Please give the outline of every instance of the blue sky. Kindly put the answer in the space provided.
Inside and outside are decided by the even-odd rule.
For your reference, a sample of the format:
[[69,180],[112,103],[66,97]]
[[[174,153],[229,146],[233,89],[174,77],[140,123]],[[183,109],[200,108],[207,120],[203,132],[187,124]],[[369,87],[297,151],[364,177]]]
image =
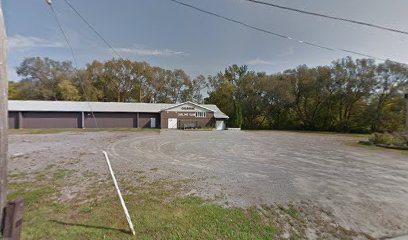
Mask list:
[[[168,0],[69,0],[124,57],[138,61],[145,61],[153,65],[170,69],[181,68],[193,77],[200,74],[215,74],[231,64],[248,64],[250,69],[269,73],[281,71],[302,64],[312,66],[329,63],[334,59],[346,56],[346,53],[327,51],[299,44],[293,41],[278,38],[218,19],[173,3]],[[271,8],[240,0],[181,0],[187,3],[263,28],[303,40],[322,44],[331,47],[343,48],[397,61],[408,63],[408,36],[301,14]],[[10,79],[19,79],[15,72],[15,68],[26,57],[36,56],[47,57],[58,60],[72,60],[70,53],[45,1],[41,0],[2,0],[8,38],[8,62]],[[406,0],[385,1],[381,0],[315,0],[311,1],[299,0],[286,1],[280,0],[265,0],[273,3],[377,24],[407,30],[408,15],[406,11],[408,4]],[[102,42],[68,7],[62,0],[53,0],[54,7],[61,20],[63,26],[72,42],[80,67],[95,59],[103,61],[115,56]]]

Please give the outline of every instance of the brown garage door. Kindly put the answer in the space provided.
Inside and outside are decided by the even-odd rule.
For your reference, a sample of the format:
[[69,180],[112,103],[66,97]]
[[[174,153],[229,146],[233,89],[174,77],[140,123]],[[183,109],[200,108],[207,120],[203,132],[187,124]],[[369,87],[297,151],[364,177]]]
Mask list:
[[102,128],[132,128],[137,127],[137,117],[136,113],[102,113],[98,112],[100,113],[94,113],[94,115],[96,119],[96,123],[91,113],[85,113],[85,128],[95,128],[97,123],[97,127]]
[[23,112],[23,128],[77,128],[80,126],[81,118],[81,113],[49,112]]
[[18,128],[18,112],[9,112],[8,115],[8,125],[9,129],[14,129]]

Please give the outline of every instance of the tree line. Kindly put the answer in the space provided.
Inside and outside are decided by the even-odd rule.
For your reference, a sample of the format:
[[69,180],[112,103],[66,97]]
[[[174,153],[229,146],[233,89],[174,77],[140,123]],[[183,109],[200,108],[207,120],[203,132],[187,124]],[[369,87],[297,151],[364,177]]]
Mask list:
[[396,131],[404,127],[405,111],[405,104],[404,93],[407,89],[408,81],[408,66],[389,61],[379,64],[369,59],[360,59],[354,60],[348,57],[333,62],[328,66],[321,66],[310,68],[305,65],[279,73],[269,75],[261,72],[249,71],[246,66],[233,65],[209,79],[210,86],[208,102],[216,103],[224,112],[230,116],[230,126],[242,127],[248,129],[288,129],[354,132],[389,131]]
[[[408,90],[408,66],[390,61],[378,64],[372,59],[358,59],[354,60],[350,57],[339,59],[326,66],[308,67],[304,65],[278,73],[268,74],[249,70],[247,66],[232,65],[215,75],[206,77],[201,75],[191,79],[182,69],[168,70],[152,66],[147,63],[120,59],[114,59],[104,62],[95,61],[76,71],[70,62],[61,62],[39,57],[25,59],[17,69],[17,73],[23,80],[10,83],[10,99],[59,100],[170,103],[189,101],[201,103],[215,104],[230,117],[227,124],[231,127],[241,127],[247,129],[287,129],[353,132],[396,131],[404,128],[405,110],[404,92]],[[207,90],[208,98],[202,95]]]
[[34,58],[26,58],[17,68],[17,73],[22,79],[18,82],[10,82],[9,86],[10,90],[9,99],[34,100],[46,100],[87,101],[124,102],[167,103],[172,103],[188,101],[203,102],[202,90],[206,87],[205,77],[201,75],[192,80],[182,69],[168,70],[158,67],[153,67],[145,62],[138,62],[121,59],[114,59],[104,62],[97,61],[87,64],[85,68],[76,70],[70,61],[57,61],[47,58],[32,57]]

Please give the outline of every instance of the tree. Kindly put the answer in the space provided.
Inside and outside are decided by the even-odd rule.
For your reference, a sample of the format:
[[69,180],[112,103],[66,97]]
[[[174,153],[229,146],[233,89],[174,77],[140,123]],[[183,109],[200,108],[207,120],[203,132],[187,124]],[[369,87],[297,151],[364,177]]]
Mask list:
[[[17,73],[23,78],[18,82],[10,82],[9,93],[11,99],[66,100],[162,103],[175,103],[191,101],[215,104],[229,116],[228,126],[255,129],[271,128],[276,129],[298,129],[365,132],[374,131],[393,131],[403,128],[405,108],[404,89],[408,89],[408,67],[391,61],[377,64],[372,59],[360,59],[354,60],[350,57],[339,59],[328,66],[319,66],[311,68],[304,65],[275,74],[251,71],[245,66],[231,65],[215,75],[206,77],[200,75],[193,79],[181,69],[170,70],[151,66],[147,63],[120,59],[114,59],[104,62],[94,61],[82,69],[73,69],[71,62],[61,62],[39,57],[25,59],[17,69]],[[203,100],[203,93],[206,89],[209,97]]]
[[74,80],[74,83],[78,90],[81,97],[80,101],[101,101],[102,98],[103,100],[103,94],[102,90],[95,86],[95,81],[93,72],[87,67],[86,69],[82,69],[77,72],[77,76]]
[[8,98],[12,100],[18,100],[22,99],[21,96],[20,92],[19,85],[18,83],[13,81],[9,81],[8,84]]
[[220,73],[215,76],[209,76],[210,88],[209,93],[208,91],[209,96],[206,100],[206,104],[216,104],[219,108],[219,109],[230,117],[228,121],[228,125],[232,127],[234,113],[234,100],[233,98],[234,88],[233,84],[225,79],[222,73]]
[[[408,84],[408,67],[404,65],[390,61],[386,61],[383,63],[378,65],[376,72],[376,84],[373,90],[373,102],[375,106],[373,117],[372,128],[373,131],[382,131],[387,130],[388,126],[393,126],[390,128],[395,129],[395,124],[388,124],[392,120],[388,117],[395,111],[395,104],[399,105],[397,104],[402,100],[395,100],[403,98],[404,91],[403,90]],[[395,116],[392,119],[398,119],[403,125],[403,118]],[[388,111],[392,108],[394,111]]]
[[294,117],[293,118],[294,112],[294,102],[295,98],[291,91],[287,91],[291,88],[290,76],[283,74],[274,74],[276,75],[266,76],[262,79],[262,108],[264,112],[263,114],[266,118],[268,122],[268,128],[281,129],[290,129],[295,128]]
[[192,85],[193,101],[197,103],[203,103],[204,100],[202,92],[203,90],[208,88],[208,84],[207,80],[203,75],[199,75],[193,80]]
[[261,127],[266,120],[266,116],[262,115],[264,112],[264,107],[262,99],[264,91],[263,90],[264,86],[262,81],[265,75],[264,73],[248,72],[240,78],[237,90],[239,98],[239,105],[237,100],[235,102],[235,106],[234,106],[236,110],[235,115],[235,119],[237,127],[243,126],[245,128],[253,129],[257,129]]
[[23,77],[22,82],[23,88],[21,88],[21,95],[27,96],[27,99],[56,100],[62,100],[58,91],[58,83],[63,80],[72,80],[75,76],[75,71],[73,67],[71,62],[67,61],[60,62],[52,60],[47,58],[32,57],[34,58],[26,58],[17,69],[17,74],[22,77]]
[[81,99],[81,97],[77,88],[70,80],[61,80],[58,84],[57,86],[59,94],[60,94],[59,98],[62,100],[73,101],[77,101]]
[[167,89],[169,90],[169,96],[172,102],[175,103],[187,101],[191,101],[193,93],[192,82],[190,78],[183,70],[179,69],[175,69],[168,83]]
[[361,111],[365,101],[369,96],[375,84],[375,65],[373,60],[367,59],[358,59],[354,61],[349,57],[333,62],[332,67],[333,88],[334,92],[333,100],[335,103],[335,109],[336,113],[335,120],[336,129],[343,131],[351,131],[353,120],[357,113]]
[[119,59],[120,60],[113,59],[103,63],[96,60],[87,66],[85,76],[91,81],[87,85],[92,85],[100,92],[96,94],[99,101],[133,102],[150,102],[149,96],[148,92],[152,76],[151,66],[144,62],[133,62],[129,60]]
[[319,67],[310,69],[305,64],[293,70],[284,71],[291,83],[291,90],[294,97],[294,106],[296,114],[305,129],[317,129],[321,128],[325,125],[324,120],[324,110],[327,110],[327,105],[331,96],[332,96],[333,92],[330,88],[331,83],[330,72],[330,68],[326,67]]

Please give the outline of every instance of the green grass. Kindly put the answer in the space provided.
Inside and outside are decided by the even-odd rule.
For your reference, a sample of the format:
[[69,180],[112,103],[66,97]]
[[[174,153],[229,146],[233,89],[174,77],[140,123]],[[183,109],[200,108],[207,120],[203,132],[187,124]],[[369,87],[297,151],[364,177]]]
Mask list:
[[299,213],[297,209],[292,206],[285,207],[280,205],[278,205],[279,209],[281,210],[293,218],[298,218]]
[[255,209],[226,208],[206,202],[198,197],[179,197],[185,183],[179,182],[161,181],[146,183],[136,186],[128,183],[122,184],[122,191],[136,229],[136,238],[129,234],[127,224],[111,181],[107,178],[91,185],[87,191],[71,200],[61,200],[61,191],[63,187],[79,184],[72,180],[72,172],[68,171],[50,169],[32,176],[36,181],[22,181],[23,176],[19,174],[10,178],[8,199],[13,199],[21,195],[25,198],[26,206],[23,224],[22,239],[142,239],[271,239],[275,237],[276,231],[272,220],[263,216]]
[[9,134],[50,134],[54,133],[71,132],[101,132],[105,131],[114,132],[132,132],[151,131],[155,131],[157,132],[161,130],[159,129],[143,128],[102,128],[98,129],[94,128],[83,129],[77,128],[64,128],[62,129],[9,129]]
[[298,133],[313,134],[317,134],[336,135],[341,136],[360,137],[367,137],[371,136],[371,134],[359,133],[344,133],[338,132],[320,131],[316,131],[298,130],[247,130],[245,129],[241,131],[252,132],[279,132]]
[[358,142],[352,141],[350,141],[345,142],[346,145],[354,147],[363,148],[369,150],[378,151],[389,152],[400,153],[406,155],[408,155],[408,151],[404,150],[393,149],[381,147],[374,145],[368,145],[362,144]]

